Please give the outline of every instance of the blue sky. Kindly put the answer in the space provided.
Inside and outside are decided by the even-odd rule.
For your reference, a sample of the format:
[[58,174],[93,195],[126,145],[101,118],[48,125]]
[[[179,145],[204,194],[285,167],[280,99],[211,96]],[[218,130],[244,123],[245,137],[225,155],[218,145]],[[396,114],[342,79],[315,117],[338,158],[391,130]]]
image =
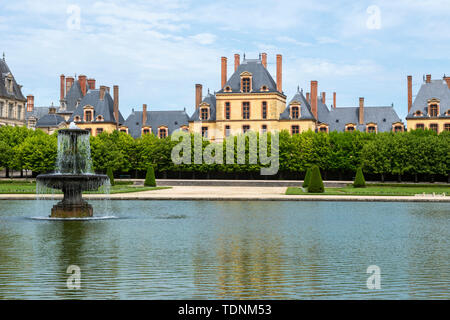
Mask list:
[[[310,80],[319,80],[319,91],[327,91],[327,105],[331,104],[332,92],[337,91],[337,106],[358,106],[358,97],[365,97],[367,106],[394,105],[400,117],[405,118],[407,105],[406,76],[412,74],[414,94],[420,88],[423,74],[432,74],[434,78],[441,78],[445,73],[450,74],[450,1],[446,0],[299,1],[233,1],[165,0],[141,1],[104,0],[100,1],[0,0],[0,51],[6,52],[6,60],[19,84],[23,85],[23,94],[35,94],[36,105],[43,106],[59,102],[59,74],[84,74],[97,80],[97,85],[120,85],[120,110],[126,118],[133,108],[141,109],[144,102],[153,110],[178,110],[186,108],[190,115],[194,108],[194,85],[199,82],[212,91],[220,89],[220,56],[228,56],[228,76],[233,72],[233,53],[246,54],[246,58],[257,58],[260,52],[268,52],[268,70],[275,76],[275,54],[283,54],[283,90],[290,100],[298,86],[309,92]],[[80,9],[80,24],[76,23],[76,8]]]

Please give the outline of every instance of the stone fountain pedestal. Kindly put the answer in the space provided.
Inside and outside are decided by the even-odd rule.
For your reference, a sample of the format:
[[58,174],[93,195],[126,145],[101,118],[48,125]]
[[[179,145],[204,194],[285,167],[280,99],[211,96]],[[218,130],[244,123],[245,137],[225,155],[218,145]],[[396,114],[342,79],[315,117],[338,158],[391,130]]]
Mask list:
[[61,202],[53,206],[50,217],[55,218],[72,218],[93,217],[93,209],[91,205],[87,203],[79,204],[67,205]]

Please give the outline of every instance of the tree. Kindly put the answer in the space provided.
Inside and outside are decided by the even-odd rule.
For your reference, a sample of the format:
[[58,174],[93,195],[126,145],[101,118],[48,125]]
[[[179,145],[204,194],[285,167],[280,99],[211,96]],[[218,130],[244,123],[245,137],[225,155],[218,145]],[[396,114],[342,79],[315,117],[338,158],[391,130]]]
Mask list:
[[15,152],[14,161],[21,164],[22,168],[37,173],[45,173],[54,170],[55,162],[57,154],[57,138],[55,134],[49,135],[41,131],[41,133],[37,133],[36,135],[27,137],[19,146],[15,147]]
[[319,167],[315,164],[312,168],[311,177],[308,189],[309,194],[310,193],[323,193],[324,191],[324,186],[320,172]]
[[302,187],[305,188],[307,188],[310,182],[311,176],[311,168],[308,168],[306,172],[306,173]]
[[361,167],[358,167],[355,178],[353,185],[356,189],[357,188],[365,187],[365,181],[363,173]]
[[144,186],[155,187],[156,187],[156,183],[154,171],[154,167],[152,165],[148,167],[144,184]]
[[113,186],[115,185],[115,182],[112,168],[110,167],[108,167],[107,171],[107,175],[110,181],[110,185]]
[[379,133],[374,140],[370,141],[363,147],[362,154],[362,162],[363,166],[373,173],[381,175],[381,181],[384,182],[384,175],[391,172],[390,140],[391,134]]

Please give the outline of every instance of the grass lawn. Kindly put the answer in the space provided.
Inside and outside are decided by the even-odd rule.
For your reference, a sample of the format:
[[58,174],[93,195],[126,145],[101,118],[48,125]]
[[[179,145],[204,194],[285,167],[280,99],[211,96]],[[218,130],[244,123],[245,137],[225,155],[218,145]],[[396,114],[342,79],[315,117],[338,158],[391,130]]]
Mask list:
[[[0,194],[36,194],[36,184],[33,182],[24,182],[26,181],[14,182],[5,181],[2,183],[0,183]],[[153,190],[167,189],[172,187],[155,187],[133,186],[131,182],[127,184],[122,183],[111,186],[110,190],[110,194],[125,193],[137,192]],[[88,194],[103,193],[97,191],[95,192],[84,192],[84,194]],[[53,193],[61,193],[60,191],[56,191]]]
[[[440,185],[422,185],[418,186],[410,185],[402,185],[394,186],[390,185],[386,186],[377,185],[373,186],[368,185],[364,188],[355,188],[351,186],[340,188],[325,188],[325,192],[319,194],[326,195],[359,195],[382,196],[412,196],[423,193],[430,194],[434,193],[439,194],[446,193],[446,195],[450,195],[450,186]],[[285,195],[314,195],[315,193],[304,192],[300,187],[288,187]]]

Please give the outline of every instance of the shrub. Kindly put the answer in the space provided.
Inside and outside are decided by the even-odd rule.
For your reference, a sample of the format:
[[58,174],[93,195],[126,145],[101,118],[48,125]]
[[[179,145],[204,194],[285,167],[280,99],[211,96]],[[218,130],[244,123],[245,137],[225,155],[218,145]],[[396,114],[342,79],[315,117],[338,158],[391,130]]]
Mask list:
[[309,193],[323,193],[324,191],[324,187],[320,172],[319,167],[315,165],[315,166],[312,167],[310,180],[308,190]]
[[305,188],[307,188],[310,182],[311,174],[311,168],[308,168],[306,172],[306,173],[302,187]]
[[146,176],[144,184],[144,186],[152,187],[156,187],[156,182],[155,177],[154,170],[153,166],[149,166],[147,170]]
[[109,178],[111,187],[112,186],[116,185],[115,184],[113,172],[111,167],[108,167],[107,171],[107,175]]
[[358,167],[355,178],[353,185],[356,188],[360,188],[365,187],[365,181],[363,173],[361,167]]

